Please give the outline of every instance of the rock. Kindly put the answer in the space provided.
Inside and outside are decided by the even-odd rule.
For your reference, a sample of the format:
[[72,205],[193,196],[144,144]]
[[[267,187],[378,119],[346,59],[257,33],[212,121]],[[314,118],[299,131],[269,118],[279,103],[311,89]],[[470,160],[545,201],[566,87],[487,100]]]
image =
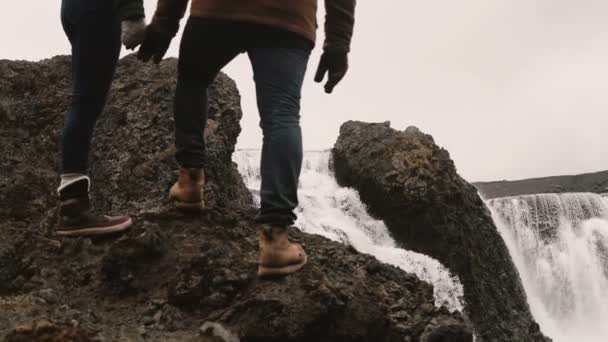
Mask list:
[[[110,213],[129,213],[135,221],[130,230],[118,236],[72,239],[57,238],[51,234],[57,219],[55,211],[59,146],[63,116],[69,104],[70,66],[69,57],[58,57],[37,63],[0,61],[0,121],[0,154],[0,174],[12,177],[0,177],[0,202],[9,204],[0,206],[0,251],[5,248],[0,276],[28,281],[30,269],[48,269],[36,273],[62,300],[42,306],[27,298],[2,301],[0,331],[7,331],[17,321],[29,321],[42,318],[77,321],[83,331],[92,331],[110,341],[151,341],[190,341],[203,321],[215,322],[241,340],[288,341],[417,341],[434,331],[470,331],[461,313],[435,307],[432,287],[415,276],[379,262],[371,256],[358,253],[352,248],[317,236],[294,231],[293,238],[306,246],[311,259],[302,272],[288,277],[266,280],[258,279],[255,213],[252,197],[232,161],[232,155],[240,129],[240,99],[234,82],[220,73],[210,91],[209,125],[206,132],[208,147],[208,181],[205,188],[206,209],[200,214],[181,214],[166,200],[167,191],[176,178],[173,145],[172,105],[177,62],[170,58],[159,65],[143,64],[130,55],[120,61],[107,107],[97,124],[91,159],[92,199],[95,210]],[[470,334],[462,341],[472,341]]]
[[25,277],[23,275],[27,267],[20,255],[13,245],[9,244],[4,241],[0,241],[0,295],[7,294],[20,290],[24,285],[26,281]]
[[53,290],[54,289],[45,289],[38,291],[38,296],[46,301],[47,303],[52,304],[57,303],[59,299],[58,298],[58,297]]
[[466,327],[464,327],[456,320],[445,319],[440,325],[438,321],[434,320],[426,327],[424,332],[421,337],[421,342],[444,342],[465,341],[469,341],[472,334],[472,331]]
[[206,337],[215,339],[219,342],[240,342],[239,338],[231,332],[224,328],[221,324],[213,322],[206,322],[201,326],[200,331],[201,335]]
[[8,342],[30,342],[34,341],[41,342],[89,342],[93,341],[87,333],[76,327],[65,324],[48,322],[49,321],[42,321],[18,327],[9,332],[3,341]]
[[103,333],[98,333],[97,335],[92,338],[93,342],[110,342],[105,336]]
[[162,316],[162,311],[159,310],[154,316],[153,319],[157,324],[159,323]]
[[433,138],[414,128],[409,128],[404,132],[393,130],[385,124],[371,124],[359,122],[347,122],[340,128],[340,135],[332,153],[336,178],[341,185],[356,188],[372,214],[384,221],[397,241],[406,248],[436,258],[458,276],[463,284],[466,304],[466,312],[474,325],[478,341],[543,341],[548,340],[540,332],[530,312],[523,286],[504,242],[497,231],[490,214],[474,187],[459,176],[448,152],[434,144]]
[[[229,304],[234,297],[244,288],[248,286],[253,277],[250,273],[253,265],[243,262],[247,258],[236,243],[228,243],[219,245],[211,244],[206,245],[203,252],[179,270],[175,279],[169,286],[169,299],[171,304],[186,308],[195,308],[201,306],[211,308],[223,307]],[[243,278],[236,275],[242,273],[249,274]]]
[[154,318],[150,316],[145,316],[142,320],[142,324],[146,326],[155,324],[156,323]]
[[[396,268],[381,264],[370,273],[367,266],[379,264],[375,258],[360,254],[348,248],[336,249],[334,243],[323,238],[294,232],[294,240],[304,241],[311,255],[327,256],[332,261],[319,264],[313,259],[301,272],[286,278],[273,281],[257,281],[242,289],[218,320],[244,340],[286,341],[401,341],[409,339],[414,342],[420,339],[425,329],[435,319],[440,326],[445,322],[457,322],[464,331],[468,329],[460,313],[450,313],[444,308],[435,308],[432,286]],[[393,310],[407,312],[408,316],[392,314]],[[473,341],[469,330],[468,338],[453,341]]]
[[135,238],[121,240],[114,244],[107,254],[103,257],[102,272],[106,286],[116,293],[122,294],[139,290],[140,286],[146,286],[139,281],[141,272],[147,272],[149,267],[153,267],[156,263],[165,253],[165,247],[163,243],[164,238],[160,232],[148,229],[140,235]]
[[[177,167],[174,158],[174,131],[172,105],[176,75],[176,59],[168,59],[159,66],[139,63],[133,55],[120,61],[106,108],[97,125],[90,163],[92,170],[93,204],[98,210],[117,212],[128,210],[134,214],[140,211],[148,211],[166,199],[168,189],[175,180]],[[55,224],[54,217],[44,217],[50,208],[55,208],[61,134],[64,114],[68,109],[70,98],[70,57],[60,56],[37,63],[4,61],[0,62],[0,97],[4,111],[0,111],[0,120],[5,123],[0,128],[0,174],[12,177],[0,177],[0,203],[14,203],[9,206],[0,206],[0,220],[15,219],[34,221],[49,221],[47,225]],[[242,116],[239,97],[234,81],[220,73],[210,90],[209,117],[216,128],[207,134],[207,172],[209,181],[205,189],[205,200],[209,207],[233,208],[253,205],[253,200],[231,160],[240,128],[239,121]],[[23,132],[36,137],[30,140]],[[16,118],[12,121],[8,121],[8,116]]]
[[157,313],[154,318],[157,323],[164,325],[165,329],[169,331],[175,331],[186,328],[190,322],[189,323],[189,319],[182,311],[175,307],[170,305],[165,305],[162,310]]

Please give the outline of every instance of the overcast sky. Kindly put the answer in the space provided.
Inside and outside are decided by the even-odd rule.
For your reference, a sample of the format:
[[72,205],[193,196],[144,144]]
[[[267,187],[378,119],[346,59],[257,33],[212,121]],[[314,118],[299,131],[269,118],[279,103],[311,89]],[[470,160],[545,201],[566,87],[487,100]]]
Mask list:
[[[327,95],[312,80],[320,52],[317,48],[311,59],[303,96],[302,121],[305,149],[323,149],[331,147],[337,137],[340,124],[346,120],[391,121],[394,128],[401,130],[412,124],[433,135],[439,144],[449,150],[461,174],[470,181],[521,178],[608,170],[608,93],[608,0],[418,0],[358,0],[355,36],[352,48],[350,73],[332,95]],[[59,19],[60,0],[45,1],[0,1],[0,59],[38,60],[58,54],[69,54],[69,46],[63,34]],[[236,79],[242,94],[245,115],[238,147],[260,147],[262,139],[258,124],[251,70],[247,56],[241,56],[224,71]],[[145,0],[147,15],[152,15],[156,0]],[[173,42],[169,55],[177,56],[179,37]]]

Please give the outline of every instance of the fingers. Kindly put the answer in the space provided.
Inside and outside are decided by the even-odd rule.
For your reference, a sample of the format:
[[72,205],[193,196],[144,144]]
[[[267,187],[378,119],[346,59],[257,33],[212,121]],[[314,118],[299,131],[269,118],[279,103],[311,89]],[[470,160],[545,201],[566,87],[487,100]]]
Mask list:
[[154,53],[154,39],[153,39],[151,34],[147,32],[146,36],[137,53],[137,58],[142,61],[144,62],[148,62],[151,58]]
[[170,45],[171,40],[167,39],[167,40],[161,42],[160,41],[153,58],[154,63],[159,64],[162,60],[166,53]]
[[148,46],[147,42],[143,42],[145,43],[141,45],[139,50],[137,54],[137,58],[140,60],[144,62],[148,62],[152,57],[153,53]]
[[328,80],[325,85],[324,87],[325,91],[327,94],[331,94],[336,85],[343,79],[346,73],[345,69],[340,71],[330,71],[329,73]]
[[126,20],[122,21],[121,26],[121,40],[124,46],[129,50],[134,48],[142,43],[146,37],[146,26],[144,18],[136,20]]
[[319,83],[323,81],[325,75],[329,70],[329,68],[324,57],[322,56],[314,78],[315,83]]
[[325,51],[321,57],[321,60],[314,79],[316,83],[322,82],[326,74],[328,74],[327,81],[324,86],[325,93],[331,94],[336,86],[344,77],[348,69],[348,58],[346,52],[329,52]]
[[135,42],[125,41],[124,45],[126,49],[130,50],[134,50],[137,46],[141,44],[141,42]]
[[145,35],[143,32],[135,35],[129,36],[124,38],[123,41],[126,49],[130,50],[134,50],[137,46],[141,45],[145,39]]
[[172,38],[152,31],[148,31],[146,37],[141,45],[139,50],[137,54],[138,59],[144,62],[152,61],[157,64],[161,62],[167,51],[170,45]]
[[145,31],[145,36],[141,45],[137,53],[137,58],[144,62],[148,62],[154,55],[156,50],[157,40],[157,36],[150,26],[148,26]]

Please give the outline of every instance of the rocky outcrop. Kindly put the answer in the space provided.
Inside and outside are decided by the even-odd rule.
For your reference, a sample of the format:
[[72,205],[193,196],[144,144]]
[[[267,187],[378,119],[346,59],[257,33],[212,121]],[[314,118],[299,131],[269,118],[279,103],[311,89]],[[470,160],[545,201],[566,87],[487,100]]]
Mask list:
[[340,185],[355,187],[372,214],[384,220],[397,241],[406,248],[428,255],[437,259],[458,275],[464,286],[466,312],[474,324],[476,335],[480,341],[546,341],[530,312],[520,278],[504,242],[497,231],[489,212],[478,195],[476,189],[459,176],[447,151],[438,147],[431,137],[412,127],[403,132],[391,129],[389,123],[372,124],[357,122],[347,122],[341,128],[339,137],[333,151],[333,159],[335,174]]
[[87,334],[76,327],[65,324],[57,324],[46,321],[39,321],[32,324],[18,327],[6,336],[5,341],[8,342],[29,342],[33,341],[42,342],[92,342],[92,341]]
[[95,207],[102,211],[131,213],[137,223],[127,234],[118,237],[61,239],[50,234],[55,223],[55,210],[59,145],[63,113],[69,105],[69,57],[58,57],[37,63],[0,61],[0,155],[0,261],[0,336],[17,342],[49,331],[49,342],[56,336],[79,336],[73,340],[122,341],[374,341],[472,341],[471,331],[459,313],[433,306],[432,287],[413,276],[325,238],[294,231],[294,238],[305,244],[312,259],[299,274],[280,279],[261,280],[256,277],[256,246],[253,200],[231,160],[240,127],[239,95],[233,81],[221,74],[212,87],[208,127],[209,177],[205,195],[208,207],[202,214],[186,215],[176,212],[166,200],[166,193],[174,178],[172,105],[176,60],[165,60],[160,66],[144,65],[129,56],[120,62],[108,106],[98,124],[91,162]]
[[594,193],[608,193],[608,171],[603,171],[599,172],[567,176],[560,176],[537,178],[509,181],[505,180],[501,181],[487,182],[477,182],[473,184],[481,193],[485,199],[532,194],[555,193],[589,192]]
[[[141,65],[135,58],[126,58],[120,64],[106,110],[98,123],[91,156],[91,163],[95,206],[101,209],[117,211],[136,208],[149,210],[163,201],[174,179],[175,164],[173,160],[173,130],[172,107],[175,61],[165,62],[158,67]],[[46,210],[54,206],[54,194],[56,187],[63,113],[67,110],[70,98],[70,57],[58,57],[38,63],[18,62],[0,62],[0,121],[4,123],[0,128],[0,155],[5,156],[0,163],[0,203],[14,203],[0,207],[0,218],[28,219],[50,217]],[[210,105],[208,127],[208,167],[209,181],[206,187],[206,201],[212,206],[225,208],[249,206],[253,202],[236,168],[231,165],[231,157],[240,129],[239,121],[241,117],[240,100],[235,84],[223,74],[209,93],[213,100]],[[145,197],[141,196],[143,188],[149,191]]]

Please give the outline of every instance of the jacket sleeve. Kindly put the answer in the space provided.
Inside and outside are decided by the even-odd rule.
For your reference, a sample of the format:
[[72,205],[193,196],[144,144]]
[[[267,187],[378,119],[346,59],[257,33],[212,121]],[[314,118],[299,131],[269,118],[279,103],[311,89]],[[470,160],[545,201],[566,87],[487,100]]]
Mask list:
[[132,19],[140,19],[145,17],[145,14],[143,4],[143,0],[114,0],[114,4],[116,12],[120,20],[120,21]]
[[185,14],[188,0],[158,0],[156,10],[150,24],[155,29],[173,37],[176,35],[179,29],[179,23]]
[[353,33],[354,23],[355,19],[354,17],[356,4],[356,0],[325,0],[326,13],[325,24],[325,32],[326,38],[324,44],[324,50],[331,51],[339,51],[346,52],[350,51],[350,45]]

